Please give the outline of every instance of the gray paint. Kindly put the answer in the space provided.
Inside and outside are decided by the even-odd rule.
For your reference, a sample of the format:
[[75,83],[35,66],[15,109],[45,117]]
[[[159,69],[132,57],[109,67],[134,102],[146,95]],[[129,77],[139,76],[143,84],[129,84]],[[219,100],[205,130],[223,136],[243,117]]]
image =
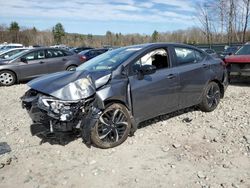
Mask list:
[[[85,73],[77,71],[75,72],[65,72],[58,74],[49,75],[38,79],[30,83],[29,86],[34,89],[63,100],[68,100],[85,98],[95,94],[96,101],[94,104],[97,109],[101,110],[105,108],[105,104],[112,102],[119,102],[125,104],[131,112],[136,124],[147,119],[183,108],[196,105],[200,102],[202,94],[208,82],[215,79],[224,90],[227,86],[226,75],[226,69],[221,65],[219,61],[212,58],[196,48],[185,45],[178,44],[178,47],[186,47],[197,50],[206,55],[207,57],[201,62],[193,64],[178,66],[173,48],[175,44],[169,44],[159,43],[157,44],[150,44],[139,46],[143,48],[128,59],[112,72]],[[131,64],[148,52],[157,48],[167,48],[170,55],[170,67],[168,68],[158,70],[153,74],[149,75],[145,75],[143,79],[139,80],[136,74],[131,73]],[[87,77],[90,76],[93,81],[93,85],[87,86],[91,89],[83,95],[79,94],[81,90],[86,89],[86,88],[76,87],[78,81]],[[74,90],[68,85],[72,85],[76,88]]]

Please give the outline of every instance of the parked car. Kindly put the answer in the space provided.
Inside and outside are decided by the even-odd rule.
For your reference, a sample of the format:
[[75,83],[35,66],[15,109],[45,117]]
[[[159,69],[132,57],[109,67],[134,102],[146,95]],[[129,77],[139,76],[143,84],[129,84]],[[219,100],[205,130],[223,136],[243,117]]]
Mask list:
[[79,53],[79,56],[80,54],[82,58],[86,60],[84,61],[87,61],[106,52],[109,50],[105,48],[101,48],[103,49],[93,49],[85,50]]
[[244,45],[233,55],[227,56],[224,60],[227,65],[229,74],[229,78],[234,77],[240,76],[249,77],[250,75],[250,44],[248,43]]
[[217,53],[212,49],[208,48],[203,48],[200,50],[202,50],[210,55],[215,58],[218,58],[219,57]]
[[27,48],[13,48],[15,49],[11,49],[1,52],[0,53],[0,59],[7,59],[16,54],[22,51],[27,50]]
[[72,52],[74,52],[78,54],[79,53],[85,50],[92,49],[94,48],[88,47],[76,47],[78,48],[73,48],[69,50]]
[[12,44],[7,44],[2,46],[0,49],[0,51],[11,49],[16,48],[21,48],[25,47],[21,44],[15,43],[10,43]]
[[84,61],[80,56],[76,54],[63,49],[47,48],[33,48],[35,49],[25,50],[19,54],[12,56],[11,59],[7,59],[0,62],[0,86],[9,86],[14,84],[17,82],[25,80],[29,80],[42,75],[55,72],[73,69],[83,63]]
[[75,134],[82,137],[87,146],[91,144],[101,148],[109,148],[117,146],[125,141],[129,135],[133,135],[139,123],[148,119],[164,114],[188,107],[197,105],[202,111],[209,112],[215,109],[224,95],[227,85],[227,72],[223,60],[213,58],[206,53],[194,47],[181,44],[174,44],[154,43],[125,47],[110,51],[88,61],[77,68],[76,71],[71,71],[52,74],[33,80],[27,84],[30,88],[22,98],[22,104],[29,114],[34,123],[31,126],[31,133],[47,140],[52,139],[63,140],[63,135],[70,135]]
[[226,56],[234,54],[237,50],[240,50],[238,49],[242,46],[230,46],[224,50],[225,51],[220,54],[220,58],[224,59]]

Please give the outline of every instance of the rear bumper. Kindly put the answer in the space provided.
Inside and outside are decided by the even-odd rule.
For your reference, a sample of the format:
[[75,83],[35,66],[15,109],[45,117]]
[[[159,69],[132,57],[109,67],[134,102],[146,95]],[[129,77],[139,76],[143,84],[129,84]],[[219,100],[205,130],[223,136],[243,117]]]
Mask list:
[[238,64],[234,63],[236,64],[230,64],[230,66],[228,68],[230,77],[233,76],[239,76],[246,77],[250,77],[250,63],[242,64]]

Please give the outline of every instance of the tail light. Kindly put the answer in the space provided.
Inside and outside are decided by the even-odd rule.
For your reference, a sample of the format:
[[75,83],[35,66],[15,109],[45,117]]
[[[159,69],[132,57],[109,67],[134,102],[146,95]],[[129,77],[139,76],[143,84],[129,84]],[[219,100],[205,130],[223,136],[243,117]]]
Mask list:
[[220,63],[223,67],[226,67],[227,65],[226,61],[221,60]]
[[86,56],[82,55],[84,56],[80,55],[80,60],[81,62],[85,62],[87,60]]

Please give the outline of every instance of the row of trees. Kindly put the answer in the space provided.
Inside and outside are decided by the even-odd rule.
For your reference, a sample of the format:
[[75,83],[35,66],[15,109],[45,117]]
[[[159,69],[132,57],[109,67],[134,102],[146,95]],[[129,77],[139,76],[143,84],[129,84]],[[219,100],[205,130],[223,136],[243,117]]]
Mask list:
[[214,0],[212,1],[208,1],[205,3],[197,5],[198,11],[197,17],[201,24],[201,29],[206,37],[206,41],[209,45],[215,42],[225,42],[229,43],[235,42],[239,42],[243,43],[249,40],[247,31],[249,22],[250,10],[250,0]]
[[20,27],[17,22],[13,22],[8,26],[4,25],[0,25],[0,43],[5,42],[14,42],[21,43],[27,46],[36,44],[48,46],[56,44],[65,44],[69,46],[87,46],[100,47],[104,45],[119,46],[130,45],[151,42],[178,42],[190,44],[204,44],[227,43],[229,44],[234,43],[243,43],[250,40],[249,20],[250,12],[250,0],[211,0],[204,3],[197,4],[197,19],[200,23],[200,27],[194,27],[183,30],[179,30],[171,32],[165,32],[159,33],[158,31],[154,31],[152,35],[130,34],[113,33],[107,30],[106,34],[101,36],[97,35],[87,34],[88,35],[78,34],[66,33],[62,24],[60,23],[56,24],[51,30],[39,31],[35,27],[31,28]]

